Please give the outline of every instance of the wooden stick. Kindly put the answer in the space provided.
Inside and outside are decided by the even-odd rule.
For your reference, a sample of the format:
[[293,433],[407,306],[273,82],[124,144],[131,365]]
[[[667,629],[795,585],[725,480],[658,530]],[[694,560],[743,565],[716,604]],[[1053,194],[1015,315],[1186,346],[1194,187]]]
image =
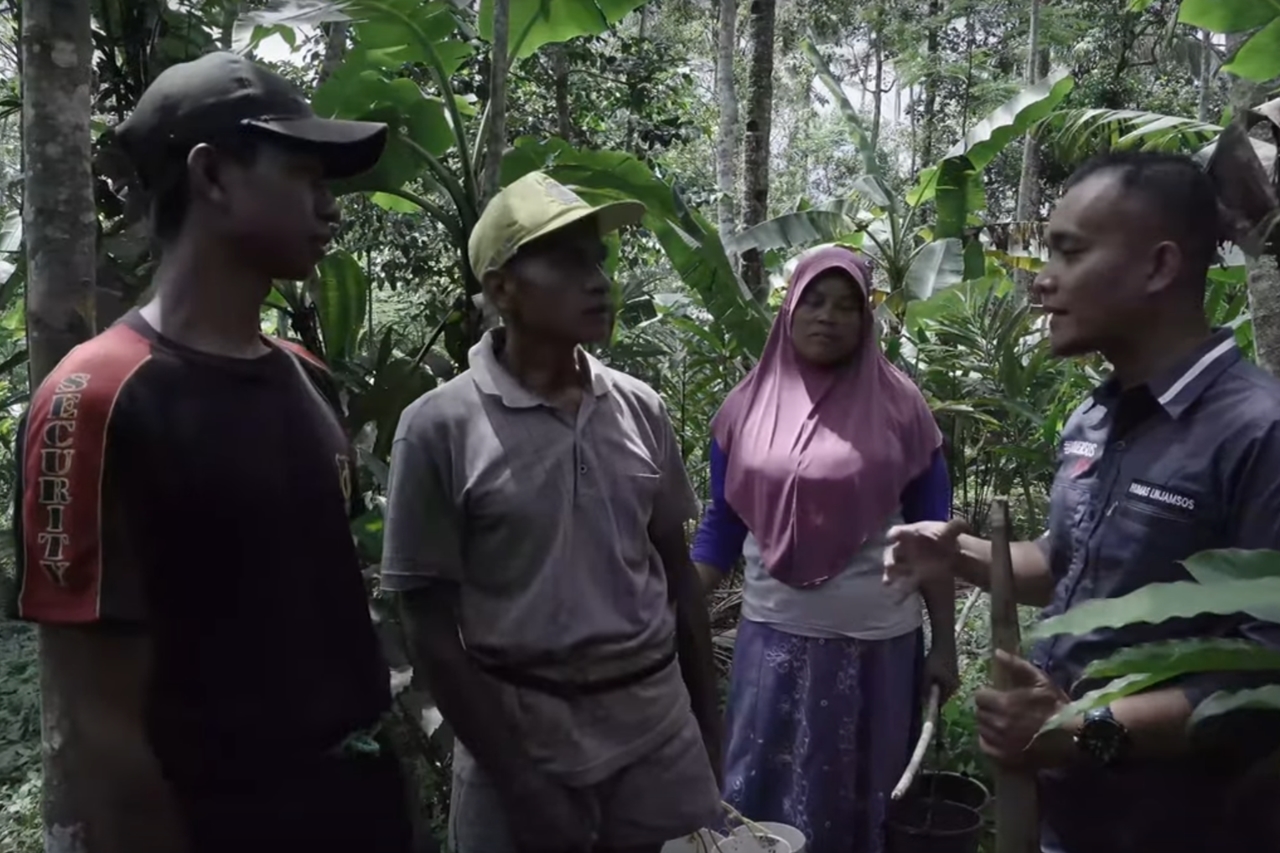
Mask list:
[[890,797],[894,800],[899,800],[910,788],[922,764],[935,732],[940,706],[940,687],[935,683],[930,690],[925,718],[920,735],[910,761]]
[[[1013,655],[1020,655],[1020,634],[1015,594],[1011,549],[1012,533],[1007,498],[996,498],[991,509],[992,535],[992,550],[990,575],[992,672],[994,687],[1003,691],[1013,687],[1002,668],[995,666],[994,656],[997,649]],[[996,836],[995,853],[1036,853],[1040,850],[1036,782],[1034,776],[998,766],[994,768],[995,801],[994,808]]]
[[956,623],[956,636],[958,641],[967,625],[970,614],[982,592],[981,588],[977,587],[973,587],[961,611]]
[[[935,733],[940,706],[940,687],[935,683],[930,689],[924,723],[912,756],[903,774],[891,795],[891,799],[899,800],[911,786],[922,764]],[[956,635],[958,639],[966,626],[969,615],[981,592],[980,588],[974,587],[970,594],[956,623]]]

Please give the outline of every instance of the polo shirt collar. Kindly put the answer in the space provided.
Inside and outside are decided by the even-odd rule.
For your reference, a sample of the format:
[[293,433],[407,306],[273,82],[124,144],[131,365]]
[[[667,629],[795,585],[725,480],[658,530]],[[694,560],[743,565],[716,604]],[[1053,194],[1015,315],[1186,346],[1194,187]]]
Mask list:
[[[1233,329],[1220,328],[1203,344],[1176,364],[1144,384],[1145,389],[1173,419],[1178,419],[1222,373],[1243,357],[1236,344]],[[1095,392],[1095,400],[1100,403],[1117,398],[1121,392],[1118,383],[1113,379],[1108,381]]]
[[[468,363],[474,382],[482,393],[499,397],[503,404],[510,408],[530,408],[548,405],[546,401],[522,385],[503,365],[498,356],[498,351],[505,342],[505,329],[499,328],[487,331],[480,341],[469,350]],[[588,387],[597,398],[611,391],[612,383],[604,364],[579,347],[577,353],[580,367],[589,379]]]

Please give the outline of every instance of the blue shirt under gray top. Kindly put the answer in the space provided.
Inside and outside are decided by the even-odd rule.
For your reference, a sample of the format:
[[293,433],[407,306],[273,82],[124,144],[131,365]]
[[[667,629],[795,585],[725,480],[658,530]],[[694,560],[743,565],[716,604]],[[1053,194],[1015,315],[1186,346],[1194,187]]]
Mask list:
[[[1184,361],[1153,381],[1123,391],[1114,381],[1102,385],[1071,417],[1064,428],[1051,500],[1049,531],[1043,542],[1057,587],[1045,615],[1055,615],[1088,600],[1121,596],[1153,583],[1192,580],[1180,561],[1204,550],[1225,548],[1280,549],[1280,382],[1243,358],[1229,330],[1222,330]],[[1267,849],[1236,835],[1260,816],[1228,811],[1238,797],[1230,787],[1241,766],[1228,739],[1214,738],[1218,748],[1164,761],[1138,761],[1110,770],[1082,766],[1041,776],[1045,850],[1066,853],[1116,853],[1147,850],[1172,853]],[[1048,639],[1036,645],[1030,658],[1075,698],[1097,685],[1077,681],[1086,665],[1124,647],[1152,641],[1196,637],[1243,637],[1280,648],[1280,626],[1242,615],[1171,621]],[[1256,685],[1260,679],[1207,674],[1180,683],[1193,706],[1220,689]],[[1218,731],[1248,728],[1238,719]]]
[[907,486],[901,497],[901,508],[894,511],[854,554],[843,571],[818,586],[796,588],[773,578],[766,567],[758,543],[725,497],[724,484],[728,459],[714,440],[710,449],[711,498],[694,541],[692,559],[728,573],[740,556],[744,558],[744,583],[742,617],[796,635],[817,638],[850,638],[867,641],[886,640],[921,628],[922,610],[919,594],[887,589],[882,582],[885,535],[889,526],[903,521],[942,520],[949,517],[951,490],[945,461],[940,451],[934,453],[926,470]]

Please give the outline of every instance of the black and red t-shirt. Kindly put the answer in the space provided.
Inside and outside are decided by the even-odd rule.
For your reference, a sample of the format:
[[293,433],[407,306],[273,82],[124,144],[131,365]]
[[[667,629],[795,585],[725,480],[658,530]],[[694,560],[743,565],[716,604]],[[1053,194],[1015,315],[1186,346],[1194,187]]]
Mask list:
[[15,525],[19,556],[18,616],[27,620],[65,625],[99,623],[141,627],[152,639],[154,659],[147,723],[155,751],[170,773],[186,773],[213,763],[237,762],[263,750],[304,753],[330,748],[352,731],[373,724],[390,704],[388,673],[372,626],[349,522],[357,487],[353,451],[337,414],[334,390],[324,366],[296,345],[273,340],[270,353],[251,360],[203,354],[162,338],[136,311],[67,356],[35,393],[18,438],[19,478]]

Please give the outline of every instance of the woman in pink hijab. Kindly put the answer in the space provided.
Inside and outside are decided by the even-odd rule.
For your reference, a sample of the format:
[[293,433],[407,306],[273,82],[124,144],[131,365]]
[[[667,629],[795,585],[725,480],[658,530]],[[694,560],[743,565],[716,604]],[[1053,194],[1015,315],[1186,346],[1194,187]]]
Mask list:
[[712,423],[711,501],[694,542],[693,557],[709,589],[744,559],[745,586],[728,702],[723,798],[751,820],[787,822],[806,833],[809,853],[879,853],[883,848],[881,829],[888,795],[908,760],[925,682],[936,679],[948,692],[956,685],[953,592],[949,585],[924,590],[935,645],[924,660],[921,594],[903,596],[881,583],[886,531],[896,523],[950,518],[950,486],[938,428],[918,388],[886,359],[876,342],[867,263],[851,249],[829,246],[801,258],[759,364],[730,394]]

